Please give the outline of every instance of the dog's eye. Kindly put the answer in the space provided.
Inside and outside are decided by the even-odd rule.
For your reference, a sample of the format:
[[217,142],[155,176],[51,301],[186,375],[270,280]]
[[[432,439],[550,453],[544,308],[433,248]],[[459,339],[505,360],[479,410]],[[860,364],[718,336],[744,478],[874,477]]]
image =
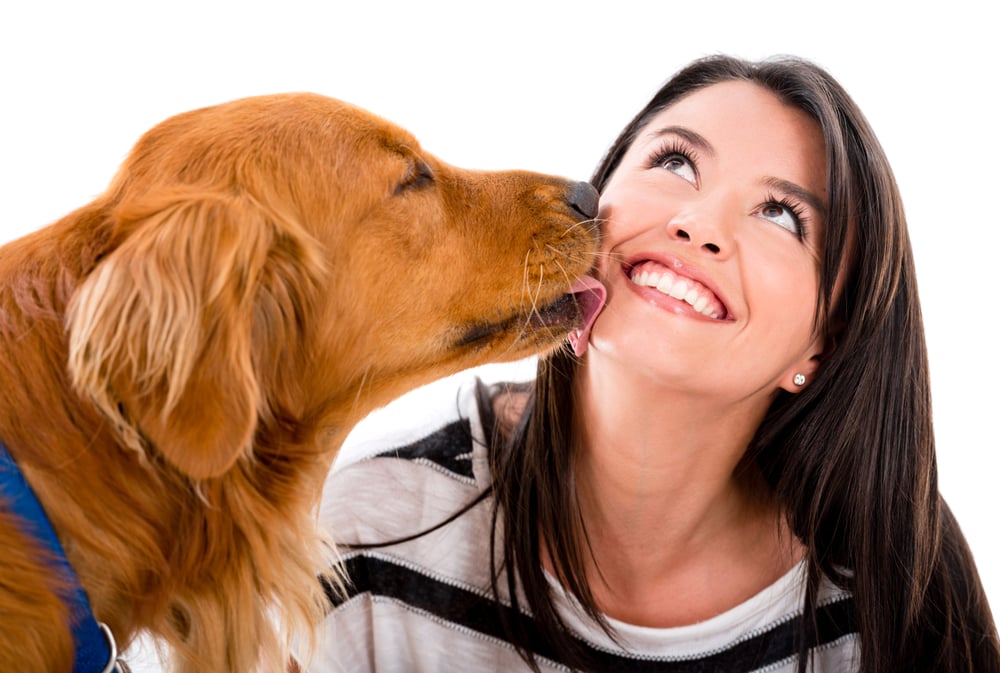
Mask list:
[[397,194],[407,190],[424,188],[430,185],[434,182],[434,177],[430,166],[420,160],[409,165],[409,170],[397,186],[396,191]]

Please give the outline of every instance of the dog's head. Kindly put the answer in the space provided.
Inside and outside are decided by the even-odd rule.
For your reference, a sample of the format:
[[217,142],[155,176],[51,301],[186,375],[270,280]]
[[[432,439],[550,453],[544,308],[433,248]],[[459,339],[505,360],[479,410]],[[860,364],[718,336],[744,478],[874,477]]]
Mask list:
[[69,307],[70,369],[75,383],[114,421],[119,435],[140,452],[151,445],[179,470],[196,479],[221,476],[242,456],[249,456],[261,424],[322,426],[349,423],[411,387],[486,361],[517,359],[556,346],[578,324],[579,310],[567,294],[573,282],[591,267],[596,246],[596,195],[590,186],[527,172],[479,172],[455,168],[426,153],[409,133],[354,106],[316,95],[292,94],[245,99],[179,115],[154,128],[138,142],[104,198],[112,222],[107,251],[77,288]]

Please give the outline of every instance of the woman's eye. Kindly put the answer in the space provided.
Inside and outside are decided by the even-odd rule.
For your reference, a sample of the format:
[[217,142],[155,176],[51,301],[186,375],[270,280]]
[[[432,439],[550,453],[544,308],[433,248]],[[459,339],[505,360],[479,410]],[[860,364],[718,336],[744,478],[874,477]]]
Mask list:
[[789,207],[785,205],[777,203],[769,203],[761,207],[760,216],[765,219],[778,225],[797,235],[801,233],[801,223],[800,219],[794,211]]
[[694,167],[689,159],[681,154],[674,153],[665,157],[660,163],[661,167],[668,171],[675,173],[692,184],[696,184],[697,176]]

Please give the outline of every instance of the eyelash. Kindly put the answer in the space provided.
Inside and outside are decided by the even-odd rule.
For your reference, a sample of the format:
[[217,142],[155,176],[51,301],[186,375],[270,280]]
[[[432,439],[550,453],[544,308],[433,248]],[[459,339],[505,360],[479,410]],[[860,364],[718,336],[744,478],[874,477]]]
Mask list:
[[805,239],[807,236],[807,226],[809,220],[805,207],[801,202],[785,197],[775,197],[772,193],[768,193],[765,202],[761,207],[761,211],[771,205],[779,206],[789,211],[796,222],[797,234],[800,239]]
[[655,168],[662,167],[668,158],[674,155],[684,158],[692,167],[697,175],[698,156],[693,147],[681,139],[677,138],[670,138],[658,147],[655,151],[650,154],[648,161],[648,168]]
[[[662,168],[667,160],[673,156],[681,157],[688,162],[697,176],[698,157],[694,148],[680,138],[670,138],[649,155],[648,168]],[[774,205],[787,209],[796,222],[796,233],[801,240],[807,238],[807,225],[809,221],[804,205],[800,202],[786,197],[777,197],[772,193],[768,193],[761,209]]]

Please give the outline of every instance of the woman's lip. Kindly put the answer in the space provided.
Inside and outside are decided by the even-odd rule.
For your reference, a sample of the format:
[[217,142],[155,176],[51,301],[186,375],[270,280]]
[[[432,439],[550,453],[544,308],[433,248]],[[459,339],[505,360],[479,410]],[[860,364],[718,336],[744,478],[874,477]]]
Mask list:
[[[629,257],[622,265],[622,272],[633,289],[640,294],[644,294],[643,290],[668,298],[691,309],[691,314],[703,318],[720,322],[730,322],[735,320],[731,305],[712,278],[698,267],[689,263],[678,257],[661,253],[642,253]],[[663,266],[679,276],[693,280],[705,286],[719,299],[725,309],[725,317],[718,319],[713,319],[696,312],[684,301],[671,298],[655,289],[638,286],[631,282],[631,273],[634,268],[645,262],[650,262]]]

